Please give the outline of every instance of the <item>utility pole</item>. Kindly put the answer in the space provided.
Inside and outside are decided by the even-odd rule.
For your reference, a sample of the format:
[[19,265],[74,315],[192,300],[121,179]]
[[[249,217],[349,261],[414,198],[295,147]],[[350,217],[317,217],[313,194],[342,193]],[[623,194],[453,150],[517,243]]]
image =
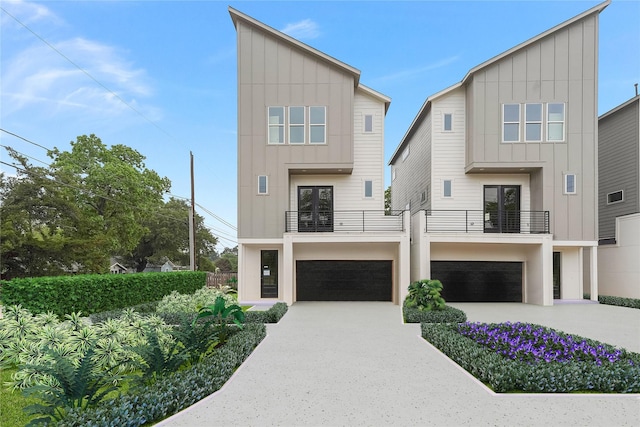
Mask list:
[[189,238],[190,260],[190,270],[194,272],[197,268],[196,263],[195,238],[196,229],[195,224],[195,202],[194,179],[194,157],[192,152],[190,150],[190,160],[191,182],[191,208],[189,212]]

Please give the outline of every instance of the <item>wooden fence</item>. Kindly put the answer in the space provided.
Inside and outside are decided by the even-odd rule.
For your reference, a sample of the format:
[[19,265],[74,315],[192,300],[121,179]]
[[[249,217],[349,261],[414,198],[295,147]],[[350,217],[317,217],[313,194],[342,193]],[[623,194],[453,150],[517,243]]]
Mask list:
[[237,272],[221,272],[217,273],[209,272],[207,274],[207,287],[214,287],[219,288],[226,285],[231,287],[237,290]]

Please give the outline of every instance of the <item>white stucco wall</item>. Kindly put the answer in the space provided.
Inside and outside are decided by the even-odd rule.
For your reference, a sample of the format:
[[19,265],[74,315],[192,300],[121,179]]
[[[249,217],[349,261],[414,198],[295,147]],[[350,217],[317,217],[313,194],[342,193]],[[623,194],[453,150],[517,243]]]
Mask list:
[[598,247],[598,286],[600,295],[615,296],[631,298],[640,298],[640,213],[616,218],[616,245],[603,245]]

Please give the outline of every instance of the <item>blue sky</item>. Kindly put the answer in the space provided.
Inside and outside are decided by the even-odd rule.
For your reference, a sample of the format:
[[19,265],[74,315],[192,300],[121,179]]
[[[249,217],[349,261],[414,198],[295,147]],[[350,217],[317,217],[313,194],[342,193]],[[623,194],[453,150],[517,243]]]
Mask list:
[[[386,120],[385,159],[389,158],[427,96],[459,82],[470,68],[600,3],[596,1],[341,1],[309,2],[237,1],[1,1],[0,127],[46,147],[67,150],[78,135],[95,133],[106,145],[123,144],[133,147],[147,157],[146,165],[172,181],[172,195],[190,196],[189,151],[195,154],[195,200],[207,210],[197,209],[220,239],[221,246],[235,246],[235,230],[224,223],[236,224],[236,34],[227,10],[229,5],[360,70],[362,83],[393,98]],[[599,85],[599,115],[635,96],[633,83],[640,83],[640,0],[614,0],[600,16]],[[49,161],[44,150],[1,131],[0,143],[43,161]],[[15,171],[3,165],[1,170],[11,174]],[[2,149],[0,156],[6,162],[6,152]]]

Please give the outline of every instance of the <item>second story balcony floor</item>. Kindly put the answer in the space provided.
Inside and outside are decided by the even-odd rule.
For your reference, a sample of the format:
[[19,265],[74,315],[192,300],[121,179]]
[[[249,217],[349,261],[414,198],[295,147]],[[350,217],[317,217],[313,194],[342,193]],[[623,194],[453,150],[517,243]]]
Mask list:
[[501,233],[524,234],[549,234],[549,211],[527,211],[503,209],[489,209],[485,210],[427,210],[420,213],[426,216],[426,233],[446,232],[467,233]]
[[289,211],[285,212],[285,232],[296,233],[323,232],[387,232],[385,231],[398,232],[405,231],[404,211],[393,211],[389,212],[381,211],[357,210],[345,210],[341,211],[329,210],[303,210],[298,211]]

